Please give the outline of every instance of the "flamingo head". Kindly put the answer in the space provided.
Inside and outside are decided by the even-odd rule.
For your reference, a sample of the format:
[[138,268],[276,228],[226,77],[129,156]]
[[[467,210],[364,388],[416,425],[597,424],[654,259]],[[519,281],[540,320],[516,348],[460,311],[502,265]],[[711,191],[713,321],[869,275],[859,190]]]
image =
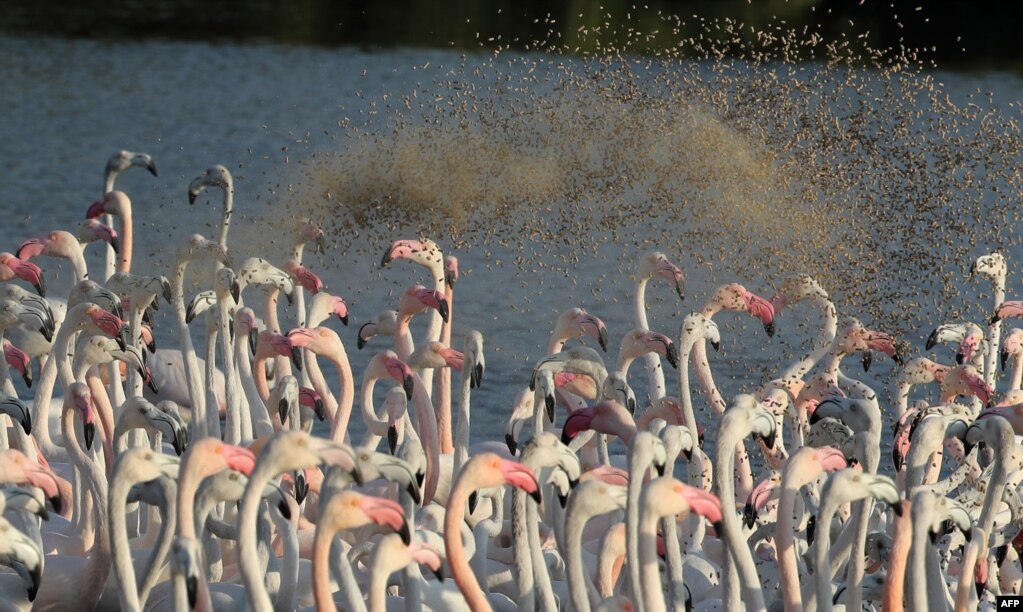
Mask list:
[[427,238],[423,240],[397,240],[391,243],[381,259],[381,267],[385,267],[389,263],[396,259],[406,259],[412,262],[431,268],[443,268],[443,257],[437,244]]
[[449,310],[449,306],[443,293],[437,290],[428,289],[420,285],[408,289],[403,296],[402,305],[399,309],[404,312],[413,314],[429,308],[433,308],[439,312],[443,321],[448,323]]
[[93,218],[86,220],[79,225],[77,236],[79,241],[86,244],[101,240],[108,243],[113,249],[115,253],[119,252],[120,245],[117,232],[111,227]]
[[15,276],[20,279],[27,282],[33,286],[41,297],[45,297],[45,288],[41,269],[30,262],[22,260],[12,254],[4,252],[0,254],[0,265],[8,267]]
[[[346,501],[352,505],[358,507],[375,524],[389,527],[399,534],[407,546],[411,540],[408,524],[401,506],[392,500],[366,495],[355,494],[350,496]],[[347,491],[343,493],[355,493]]]
[[380,353],[377,357],[386,370],[387,374],[398,384],[402,386],[405,391],[407,400],[411,400],[415,384],[412,370],[405,362],[401,360],[391,351]]
[[233,187],[233,180],[230,173],[226,167],[218,164],[207,169],[190,183],[188,190],[188,198],[190,204],[194,204],[200,193],[208,187],[217,187],[229,192]]
[[349,312],[348,307],[344,299],[338,296],[331,296],[331,313],[336,316],[337,316],[344,326],[348,327],[349,317]]
[[302,365],[301,346],[297,340],[301,336],[304,338],[307,333],[311,334],[313,330],[308,330],[304,328],[300,328],[290,331],[287,336],[280,334],[272,334],[269,339],[269,343],[275,354],[286,357],[290,357],[293,365],[297,370],[302,371]]
[[768,336],[772,337],[775,331],[774,318],[774,309],[770,302],[763,298],[747,291],[743,296],[747,311],[753,316],[760,319]]
[[457,282],[459,275],[459,264],[458,259],[454,256],[444,256],[444,271],[445,281],[448,286],[452,286]]
[[300,404],[313,410],[319,420],[324,422],[325,418],[325,413],[323,400],[320,394],[314,389],[307,387],[301,387],[299,391],[299,398]]
[[680,300],[684,300],[685,296],[684,281],[684,275],[681,269],[670,261],[663,253],[656,252],[649,255],[649,262],[652,266],[654,272],[673,286]]
[[92,395],[87,385],[77,382],[72,384],[69,389],[71,406],[72,410],[77,414],[83,424],[84,440],[86,450],[91,450],[96,430],[96,418]]
[[295,278],[301,286],[314,295],[324,288],[324,284],[320,278],[311,270],[292,259],[285,263],[284,269]]
[[125,350],[127,343],[125,339],[127,335],[127,326],[121,318],[92,303],[86,310],[86,314],[92,322],[100,331],[108,336],[117,340],[122,351]]
[[22,377],[27,387],[31,389],[33,381],[33,374],[29,355],[8,341],[4,339],[3,344],[4,355],[9,367],[17,371]]

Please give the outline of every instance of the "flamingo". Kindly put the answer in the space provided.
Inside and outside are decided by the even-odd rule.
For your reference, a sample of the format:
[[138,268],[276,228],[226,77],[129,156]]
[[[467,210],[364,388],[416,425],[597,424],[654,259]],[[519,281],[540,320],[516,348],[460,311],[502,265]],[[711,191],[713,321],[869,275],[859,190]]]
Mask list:
[[[653,251],[640,258],[637,268],[636,277],[636,286],[634,294],[634,322],[637,328],[644,329],[649,329],[645,297],[646,287],[649,281],[660,277],[673,286],[680,300],[685,298],[684,273],[662,253],[658,251]],[[666,391],[663,372],[658,359],[651,354],[645,356],[648,376],[649,394],[650,400],[656,400],[665,395]]]

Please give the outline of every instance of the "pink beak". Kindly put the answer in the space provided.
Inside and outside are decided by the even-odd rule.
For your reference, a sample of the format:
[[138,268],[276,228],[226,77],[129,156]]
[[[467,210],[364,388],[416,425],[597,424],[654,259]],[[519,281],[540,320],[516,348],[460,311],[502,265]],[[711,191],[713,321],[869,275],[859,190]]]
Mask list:
[[241,473],[244,475],[249,476],[254,468],[256,460],[255,456],[249,449],[242,447],[228,444],[224,444],[221,454],[227,462],[228,468]]
[[769,337],[773,336],[775,331],[774,324],[774,307],[767,300],[747,291],[742,297],[749,313],[762,321],[765,330]]
[[359,498],[359,504],[364,513],[376,524],[389,527],[399,534],[406,545],[410,544],[410,532],[401,506],[392,500],[364,495]]
[[500,470],[507,483],[526,492],[531,495],[538,504],[541,502],[539,486],[538,482],[534,474],[530,468],[515,461],[504,459],[500,459]]
[[451,348],[444,348],[439,351],[448,366],[457,370],[462,370],[464,363],[464,355],[460,352]]

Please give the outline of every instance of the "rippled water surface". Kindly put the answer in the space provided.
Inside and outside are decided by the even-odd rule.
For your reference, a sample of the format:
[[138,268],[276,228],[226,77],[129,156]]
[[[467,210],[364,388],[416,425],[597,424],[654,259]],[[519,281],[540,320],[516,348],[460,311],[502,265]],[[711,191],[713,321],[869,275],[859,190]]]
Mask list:
[[[688,275],[684,304],[663,283],[650,286],[651,327],[676,338],[681,316],[699,307],[715,286],[735,280],[767,298],[784,275],[801,270],[819,278],[843,312],[906,340],[908,355],[923,354],[923,340],[937,323],[964,318],[982,322],[992,309],[989,286],[964,274],[976,255],[1001,247],[1010,261],[1009,297],[1018,294],[1019,233],[1019,78],[1001,73],[906,73],[832,67],[823,62],[801,64],[593,58],[518,52],[473,55],[455,51],[323,49],[266,45],[151,42],[116,43],[2,36],[0,40],[0,164],[4,169],[2,248],[13,251],[22,240],[58,228],[75,227],[100,191],[104,161],[118,148],[150,152],[160,169],[159,179],[134,170],[117,181],[132,198],[136,221],[136,271],[168,274],[167,256],[187,234],[219,232],[219,199],[203,196],[193,207],[187,203],[187,183],[209,165],[224,163],[236,177],[236,213],[229,243],[236,262],[256,253],[280,264],[291,245],[296,219],[311,218],[328,230],[330,248],[305,260],[349,304],[353,326],[341,331],[358,377],[380,337],[362,352],[355,350],[355,329],[382,309],[394,308],[400,290],[427,279],[420,268],[398,262],[381,271],[378,259],[391,239],[430,236],[461,261],[462,277],[456,286],[454,346],[470,328],[486,336],[488,374],[484,388],[473,397],[473,439],[499,439],[513,400],[545,346],[556,314],[578,305],[606,320],[613,351],[632,323],[630,274],[639,256],[656,247],[678,262]],[[711,365],[726,397],[755,388],[801,353],[820,323],[798,307],[781,315],[773,340],[748,315],[719,314],[724,343]],[[877,359],[868,380],[878,388],[890,384],[891,362]],[[59,294],[68,272],[45,260],[48,285]],[[160,344],[174,344],[167,307],[157,320]],[[949,363],[952,349],[938,346],[934,355]],[[636,364],[633,371],[641,396],[646,386]]]

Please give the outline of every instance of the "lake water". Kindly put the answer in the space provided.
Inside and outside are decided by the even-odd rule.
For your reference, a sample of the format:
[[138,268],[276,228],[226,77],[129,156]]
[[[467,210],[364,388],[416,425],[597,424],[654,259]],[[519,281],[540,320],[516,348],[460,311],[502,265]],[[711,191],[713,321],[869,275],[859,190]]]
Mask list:
[[[629,55],[604,60],[508,51],[496,55],[410,49],[365,52],[357,49],[163,42],[104,42],[0,35],[0,164],[5,170],[0,245],[13,252],[23,239],[77,225],[100,191],[107,156],[120,148],[151,153],[160,170],[158,179],[136,170],[121,176],[117,185],[132,197],[136,222],[136,272],[168,274],[166,257],[186,235],[219,233],[219,195],[187,203],[187,184],[210,164],[225,164],[236,177],[235,215],[229,242],[236,263],[253,254],[282,263],[298,218],[312,218],[329,231],[327,253],[307,253],[306,262],[350,306],[352,326],[340,330],[357,377],[382,339],[355,351],[356,329],[379,311],[395,307],[398,292],[415,282],[428,283],[420,268],[400,262],[379,270],[379,258],[391,239],[430,236],[460,260],[462,276],[456,287],[454,346],[469,328],[484,332],[488,370],[484,388],[473,396],[473,439],[500,439],[513,401],[542,352],[557,314],[571,306],[582,306],[608,323],[613,354],[631,324],[631,272],[640,253],[661,249],[687,272],[687,297],[684,304],[662,283],[648,289],[652,328],[677,338],[681,316],[699,307],[715,286],[735,280],[767,298],[784,275],[803,270],[820,279],[843,312],[899,336],[916,356],[934,325],[964,317],[981,323],[991,312],[990,286],[964,276],[975,256],[1002,247],[1010,263],[1009,298],[1018,295],[1019,245],[1019,77],[1001,72],[922,73],[831,67],[824,63],[651,60]],[[747,315],[719,314],[724,345],[711,362],[725,397],[754,389],[802,352],[818,323],[798,308],[781,316],[773,340]],[[53,294],[66,287],[67,269],[41,259]],[[877,359],[868,380],[879,389],[891,384],[891,362]],[[159,343],[174,345],[169,308],[162,308],[157,321]],[[933,356],[950,363],[953,349],[938,346]]]

